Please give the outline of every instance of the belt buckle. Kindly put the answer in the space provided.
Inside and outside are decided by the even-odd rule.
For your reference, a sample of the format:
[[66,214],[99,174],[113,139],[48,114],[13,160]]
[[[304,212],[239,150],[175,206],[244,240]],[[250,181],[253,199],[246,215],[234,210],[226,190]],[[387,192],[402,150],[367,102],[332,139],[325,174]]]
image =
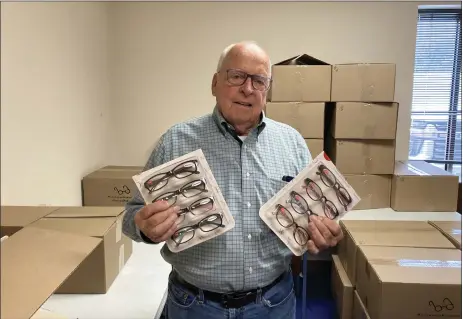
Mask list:
[[250,296],[256,294],[253,292],[248,292],[246,293],[241,295],[237,295],[237,297],[233,296],[233,294],[223,294],[222,297],[222,303],[223,307],[227,309],[232,308],[240,308],[245,305],[242,301]]

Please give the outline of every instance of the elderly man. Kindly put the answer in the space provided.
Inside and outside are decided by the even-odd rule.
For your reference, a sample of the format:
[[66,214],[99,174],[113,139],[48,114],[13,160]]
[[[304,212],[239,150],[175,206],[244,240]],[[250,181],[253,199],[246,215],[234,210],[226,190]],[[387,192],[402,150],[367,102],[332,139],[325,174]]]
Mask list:
[[[168,317],[173,319],[242,318],[295,318],[295,300],[290,264],[292,253],[258,216],[259,208],[285,185],[281,178],[286,175],[296,175],[310,163],[311,156],[302,136],[293,128],[265,117],[263,110],[271,80],[271,63],[267,54],[255,42],[242,42],[230,46],[222,53],[211,84],[212,95],[217,99],[213,113],[172,126],[161,138],[147,162],[145,169],[155,167],[197,149],[202,149],[235,220],[235,228],[222,235],[178,253],[172,253],[164,244],[161,255],[174,268],[169,276],[168,295],[166,306]],[[123,226],[124,233],[136,241],[154,244],[164,242],[175,232],[178,207],[169,207],[164,201],[146,205],[138,193],[127,205]],[[308,243],[308,252],[315,254],[337,244],[343,236],[337,222],[312,216],[309,231],[311,239]]]

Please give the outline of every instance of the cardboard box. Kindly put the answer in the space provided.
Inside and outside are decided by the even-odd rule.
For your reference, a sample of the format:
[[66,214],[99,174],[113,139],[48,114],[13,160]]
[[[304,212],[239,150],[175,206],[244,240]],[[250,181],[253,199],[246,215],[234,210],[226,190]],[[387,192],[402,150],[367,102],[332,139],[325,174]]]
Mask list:
[[276,103],[267,103],[266,110],[266,116],[271,119],[289,125],[298,131],[304,138],[317,139],[324,139],[324,133],[325,103],[306,103],[298,102]]
[[363,304],[357,291],[354,291],[353,311],[353,319],[371,319],[368,313],[366,308]]
[[339,223],[344,234],[344,238],[338,245],[338,255],[351,283],[356,287],[356,258],[359,245],[370,246],[416,247],[435,248],[442,248],[455,249],[453,245],[437,230],[425,221],[393,221],[359,220],[341,220]]
[[41,218],[58,209],[60,207],[50,206],[1,206],[0,219],[0,237],[6,236],[10,236],[20,230],[24,227],[29,225],[35,221]]
[[390,208],[391,181],[392,177],[391,175],[359,175],[345,174],[344,176],[348,184],[352,186],[362,200],[353,208],[356,210],[386,208]]
[[85,176],[82,180],[83,206],[115,206],[122,207],[133,197],[136,186],[131,177],[140,173],[144,168],[140,166],[106,166]]
[[410,318],[436,317],[443,318],[461,318],[462,305],[461,268],[461,251],[456,249],[438,249],[402,247],[386,247],[360,246],[357,262],[358,266],[357,271],[358,280],[357,291],[371,319]]
[[392,175],[394,171],[395,159],[395,140],[337,140],[330,138],[328,140],[327,153],[342,174],[362,174],[385,175]]
[[37,228],[29,226],[22,229],[7,239],[1,242],[1,318],[31,318],[41,306],[54,292],[94,250],[100,243],[102,239],[51,230]]
[[354,289],[337,255],[332,255],[333,262],[332,271],[332,285],[333,299],[335,300],[338,314],[340,319],[348,319],[352,318],[353,298]]
[[367,63],[363,64],[344,64],[334,65],[332,69],[331,101],[340,102],[395,102],[395,87],[396,65],[387,63]]
[[306,144],[311,154],[312,158],[314,158],[323,151],[324,151],[324,140],[322,139],[305,139]]
[[397,211],[409,211],[422,212],[426,211],[433,212],[444,211],[453,212],[457,211],[458,189],[459,180],[457,176],[424,161],[398,161],[395,165],[394,175],[392,179],[391,196],[391,208]]
[[268,95],[269,101],[276,102],[323,102],[330,101],[331,87],[331,66],[327,63],[305,54],[303,54],[272,65],[272,76],[273,80]]
[[132,253],[132,240],[122,234],[122,220],[123,216],[122,211],[119,207],[65,207],[57,210],[43,218],[30,225],[37,228],[56,230],[76,234],[95,237],[101,239],[101,243],[98,246],[92,253],[66,281],[60,286],[56,292],[57,294],[70,293],[93,294],[106,293],[120,272]]
[[441,232],[444,236],[450,240],[455,247],[461,250],[462,246],[462,230],[461,221],[428,221],[430,225],[431,225]]
[[331,135],[337,139],[396,139],[398,103],[376,103],[354,102],[337,102],[333,111],[331,126]]

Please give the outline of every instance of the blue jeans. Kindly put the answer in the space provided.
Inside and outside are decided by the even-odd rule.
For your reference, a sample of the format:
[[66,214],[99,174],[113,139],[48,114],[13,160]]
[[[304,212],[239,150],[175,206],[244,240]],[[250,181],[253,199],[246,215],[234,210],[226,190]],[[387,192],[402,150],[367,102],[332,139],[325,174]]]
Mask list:
[[279,319],[295,319],[296,315],[296,300],[294,290],[293,278],[289,270],[284,278],[263,294],[261,290],[258,291],[255,303],[251,303],[239,309],[226,309],[219,303],[206,299],[201,289],[196,295],[169,276],[168,295],[165,307],[166,317],[169,319],[215,319],[222,318],[226,319],[230,318],[243,319],[260,319],[264,318]]

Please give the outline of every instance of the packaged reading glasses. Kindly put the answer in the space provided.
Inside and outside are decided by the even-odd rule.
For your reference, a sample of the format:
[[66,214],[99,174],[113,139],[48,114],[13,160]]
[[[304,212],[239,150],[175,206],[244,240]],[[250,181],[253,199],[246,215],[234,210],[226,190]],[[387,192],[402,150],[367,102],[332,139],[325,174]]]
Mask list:
[[160,200],[165,200],[171,207],[180,206],[177,223],[177,230],[174,234],[166,243],[171,252],[179,252],[227,232],[235,226],[235,222],[232,216],[201,149],[197,150],[169,162],[136,175],[133,178],[144,200],[148,204]]
[[310,238],[308,230],[309,215],[317,215],[336,220],[352,209],[360,200],[359,196],[347,182],[324,152],[322,152],[299,174],[273,197],[261,207],[259,214],[261,218],[295,255],[300,256],[307,250],[307,244]]

